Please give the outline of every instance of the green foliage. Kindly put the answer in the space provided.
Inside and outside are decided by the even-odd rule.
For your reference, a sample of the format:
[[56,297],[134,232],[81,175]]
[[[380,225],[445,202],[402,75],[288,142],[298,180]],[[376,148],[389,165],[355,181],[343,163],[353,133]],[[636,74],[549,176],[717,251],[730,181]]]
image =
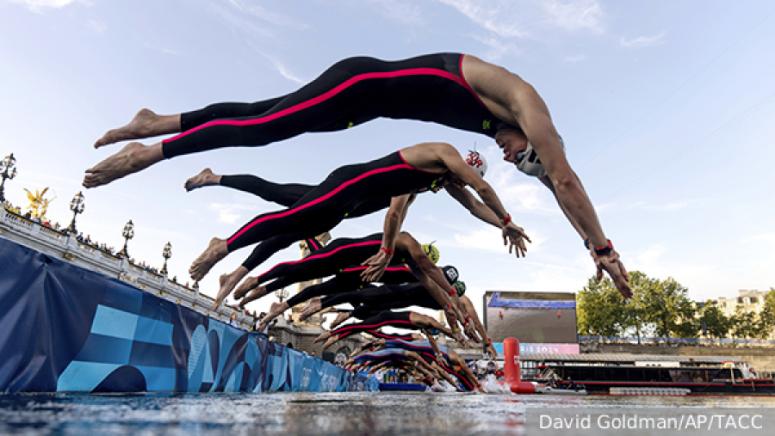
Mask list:
[[577,310],[579,333],[583,335],[618,336],[637,336],[639,341],[644,332],[652,332],[659,337],[697,338],[702,334],[708,337],[723,338],[730,335],[740,338],[768,338],[775,327],[775,287],[765,297],[764,309],[760,315],[740,310],[733,316],[727,318],[712,299],[699,307],[688,296],[688,289],[671,277],[664,280],[651,278],[640,271],[630,272],[630,283],[634,296],[626,302],[608,278],[596,283],[593,277],[577,295]]
[[589,335],[614,336],[620,334],[626,323],[626,318],[622,309],[625,303],[623,298],[613,285],[614,284],[607,278],[598,282],[590,278],[586,287],[577,294],[577,310],[580,334]]
[[579,328],[580,334],[609,336],[618,335],[627,335],[632,331],[639,338],[644,330],[654,330],[658,336],[696,337],[699,332],[701,323],[696,319],[696,309],[694,303],[687,297],[687,289],[671,277],[665,280],[654,279],[639,271],[635,271],[630,274],[630,284],[633,290],[633,298],[625,302],[610,280],[606,279],[598,283],[591,279],[583,290],[578,293],[578,308]]
[[767,327],[766,323],[761,316],[757,316],[754,312],[740,310],[739,307],[734,316],[731,317],[731,329],[734,336],[740,338],[759,338],[763,339],[769,336],[769,330]]
[[732,321],[721,311],[713,300],[708,300],[702,308],[699,319],[700,324],[704,330],[706,336],[713,338],[723,338],[727,336],[732,326]]
[[664,337],[695,337],[699,331],[699,324],[696,320],[695,315],[696,311],[693,303],[688,297],[688,289],[672,278],[662,280],[649,278],[644,276],[642,286],[635,292],[639,292],[638,300],[644,314],[643,321],[653,325],[657,336]]
[[763,309],[761,315],[761,322],[763,323],[763,327],[766,331],[771,332],[775,326],[775,288],[771,288],[765,297]]

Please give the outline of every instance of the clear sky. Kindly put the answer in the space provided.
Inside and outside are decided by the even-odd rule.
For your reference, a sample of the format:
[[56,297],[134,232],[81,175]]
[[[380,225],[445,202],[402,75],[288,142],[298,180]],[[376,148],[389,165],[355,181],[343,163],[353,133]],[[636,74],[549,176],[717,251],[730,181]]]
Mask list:
[[[569,159],[597,208],[606,234],[613,240],[628,269],[680,280],[695,299],[734,295],[741,288],[767,289],[775,284],[774,172],[775,94],[775,2],[679,1],[668,2],[409,0],[271,1],[227,0],[0,0],[0,154],[15,153],[20,175],[7,185],[7,196],[17,204],[24,203],[23,188],[51,187],[56,197],[48,215],[66,226],[70,197],[80,189],[83,170],[117,150],[117,145],[94,151],[91,144],[109,128],[124,124],[141,106],[171,114],[222,101],[254,101],[290,92],[340,59],[357,54],[393,59],[440,51],[463,51],[500,64],[531,82],[543,96],[566,143]],[[457,265],[477,306],[485,290],[578,291],[594,272],[594,266],[548,191],[504,161],[488,137],[413,121],[378,120],[343,132],[305,135],[261,148],[231,148],[178,158],[86,194],[86,210],[78,224],[95,239],[120,247],[123,223],[133,218],[137,233],[129,248],[133,256],[161,266],[163,244],[172,241],[171,271],[185,282],[187,268],[212,236],[226,237],[253,215],[276,208],[249,195],[217,187],[186,193],[182,182],[208,165],[219,173],[251,173],[280,182],[318,182],[338,166],[372,159],[413,143],[436,140],[483,151],[491,164],[488,177],[515,219],[535,239],[526,259],[514,259],[502,248],[499,231],[475,220],[445,194],[423,194],[412,208],[404,227],[423,241],[437,240],[443,263]],[[356,237],[381,230],[382,214],[345,222],[333,231],[334,236]],[[249,252],[242,249],[214,268],[201,286],[214,295],[217,275],[235,268]],[[294,247],[278,254],[257,271],[299,255]],[[252,307],[261,311],[271,300],[267,298]]]

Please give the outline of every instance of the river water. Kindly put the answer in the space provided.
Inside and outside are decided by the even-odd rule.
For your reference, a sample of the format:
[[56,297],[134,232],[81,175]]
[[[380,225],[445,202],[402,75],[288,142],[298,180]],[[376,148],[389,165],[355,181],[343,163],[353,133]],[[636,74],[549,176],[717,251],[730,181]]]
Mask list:
[[[430,435],[451,434],[516,434],[564,435],[587,434],[658,434],[662,436],[669,434],[775,434],[775,397],[622,397],[600,396],[436,394],[430,393],[274,393],[266,394],[118,395],[0,395],[0,434],[139,434],[203,435],[218,434],[244,435],[267,434],[296,435],[346,434],[361,435],[426,434]],[[675,432],[648,428],[613,429],[600,418],[600,413],[613,417],[637,414],[661,417],[678,414],[696,416],[724,415],[735,416],[734,428],[729,428],[730,418],[723,422],[724,427],[698,429],[690,426]]]

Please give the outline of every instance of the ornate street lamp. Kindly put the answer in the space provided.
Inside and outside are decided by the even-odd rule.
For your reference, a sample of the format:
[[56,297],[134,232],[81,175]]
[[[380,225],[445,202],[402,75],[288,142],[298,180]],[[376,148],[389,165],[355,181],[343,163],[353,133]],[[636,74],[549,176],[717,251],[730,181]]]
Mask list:
[[276,295],[280,302],[281,304],[284,300],[284,299],[288,297],[288,291],[286,288],[282,288],[276,292]]
[[166,276],[168,273],[167,267],[168,259],[171,258],[172,252],[172,247],[170,242],[167,242],[164,247],[162,255],[164,259],[164,263],[163,267],[160,272],[161,272],[161,274]]
[[124,257],[129,258],[128,251],[128,241],[134,237],[134,225],[131,219],[126,223],[123,229],[122,234],[125,240],[125,242],[122,250],[119,254],[123,255]]
[[4,191],[4,184],[7,179],[13,179],[17,175],[16,166],[16,160],[12,153],[1,160],[0,163],[0,177],[3,179],[0,183],[0,203],[5,202]]
[[70,209],[74,214],[71,222],[67,229],[67,233],[73,234],[77,234],[76,225],[76,221],[77,215],[83,213],[85,207],[84,196],[82,192],[78,192],[73,198],[70,203]]

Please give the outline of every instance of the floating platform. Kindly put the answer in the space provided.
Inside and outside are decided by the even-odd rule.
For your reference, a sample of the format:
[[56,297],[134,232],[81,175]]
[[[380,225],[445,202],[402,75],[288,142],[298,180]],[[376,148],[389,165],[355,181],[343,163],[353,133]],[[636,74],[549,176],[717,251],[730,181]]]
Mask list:
[[424,384],[410,383],[379,383],[379,391],[404,391],[421,392],[425,392],[427,388]]
[[[378,381],[372,376],[354,374],[332,364],[270,341],[265,335],[247,331],[244,322],[219,320],[102,273],[76,265],[53,253],[44,253],[0,236],[0,384],[0,392],[249,392],[378,390]],[[8,234],[8,227],[0,227],[0,233]]]

